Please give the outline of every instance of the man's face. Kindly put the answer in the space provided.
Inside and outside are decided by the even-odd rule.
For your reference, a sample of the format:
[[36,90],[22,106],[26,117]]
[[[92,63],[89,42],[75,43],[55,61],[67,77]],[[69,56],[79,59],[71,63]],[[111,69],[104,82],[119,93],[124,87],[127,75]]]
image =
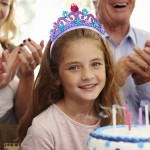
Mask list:
[[108,23],[113,24],[111,23],[123,24],[127,22],[129,22],[130,17],[133,10],[135,6],[135,0],[96,0],[98,1],[92,3],[94,4],[96,10],[96,14],[97,16],[100,20],[101,21],[105,20]]

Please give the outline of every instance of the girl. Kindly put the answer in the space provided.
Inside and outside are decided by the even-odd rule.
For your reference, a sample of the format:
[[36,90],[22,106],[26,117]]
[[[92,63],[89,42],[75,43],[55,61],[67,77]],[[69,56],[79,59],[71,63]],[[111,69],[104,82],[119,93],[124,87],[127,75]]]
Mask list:
[[[111,117],[107,118],[103,118],[98,115],[102,110],[99,105],[110,107],[114,104],[118,104],[121,105],[117,87],[114,78],[114,67],[108,44],[101,33],[96,32],[95,27],[90,28],[85,26],[81,23],[78,27],[72,26],[64,32],[65,27],[60,34],[54,41],[53,39],[54,35],[53,34],[47,45],[42,61],[41,67],[35,83],[33,94],[33,99],[26,114],[25,115],[20,124],[19,131],[19,136],[22,141],[22,150],[34,149],[38,150],[71,150],[87,150],[86,142],[90,132],[101,126],[112,124],[112,114],[107,110],[103,110]],[[124,120],[120,113],[117,114],[118,122],[116,123],[122,124]],[[81,12],[77,11],[75,15],[79,14]]]

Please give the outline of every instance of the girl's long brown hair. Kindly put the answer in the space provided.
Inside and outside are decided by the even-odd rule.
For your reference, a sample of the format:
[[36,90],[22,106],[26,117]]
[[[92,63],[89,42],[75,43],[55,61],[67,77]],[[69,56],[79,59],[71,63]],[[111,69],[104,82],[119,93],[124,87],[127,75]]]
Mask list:
[[[95,101],[95,111],[98,113],[102,111],[110,116],[111,117],[105,118],[101,118],[101,121],[100,126],[111,125],[112,123],[112,113],[108,110],[104,110],[99,106],[101,105],[107,107],[112,107],[113,104],[117,104],[121,106],[123,106],[122,105],[118,91],[118,87],[115,81],[115,73],[113,60],[111,54],[107,40],[102,38],[99,34],[94,31],[87,29],[76,29],[74,30],[66,33],[58,39],[55,43],[50,57],[50,52],[51,40],[48,42],[44,53],[40,69],[34,85],[33,93],[33,97],[26,112],[19,125],[18,130],[20,140],[22,141],[26,135],[28,129],[31,125],[33,118],[35,117],[50,106],[58,101],[63,98],[63,87],[56,84],[58,79],[58,73],[59,57],[66,43],[70,41],[74,41],[79,40],[82,38],[86,38],[94,40],[96,40],[101,51],[102,50],[103,51],[105,59],[106,75],[106,83],[104,88]],[[117,123],[119,124],[123,124],[124,122],[124,115],[123,111],[119,111],[119,113],[117,113]]]

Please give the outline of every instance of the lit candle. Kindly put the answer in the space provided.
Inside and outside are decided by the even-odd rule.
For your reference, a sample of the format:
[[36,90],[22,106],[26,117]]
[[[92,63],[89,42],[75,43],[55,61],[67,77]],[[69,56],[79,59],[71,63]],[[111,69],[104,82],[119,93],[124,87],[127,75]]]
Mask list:
[[127,104],[125,107],[125,113],[126,121],[126,125],[128,125],[128,111],[129,109]]
[[112,110],[113,114],[113,127],[116,128],[116,109],[114,105],[113,106]]
[[148,105],[145,105],[145,121],[146,127],[149,127],[149,120],[148,109]]
[[139,111],[139,126],[142,126],[142,108],[140,106]]

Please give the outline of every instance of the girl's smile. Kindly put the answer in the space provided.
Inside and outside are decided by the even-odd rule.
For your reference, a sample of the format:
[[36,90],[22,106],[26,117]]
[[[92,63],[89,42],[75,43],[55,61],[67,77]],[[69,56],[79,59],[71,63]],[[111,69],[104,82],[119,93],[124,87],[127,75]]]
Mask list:
[[86,91],[93,91],[96,87],[98,84],[87,84],[89,85],[79,86],[79,87],[81,90]]

